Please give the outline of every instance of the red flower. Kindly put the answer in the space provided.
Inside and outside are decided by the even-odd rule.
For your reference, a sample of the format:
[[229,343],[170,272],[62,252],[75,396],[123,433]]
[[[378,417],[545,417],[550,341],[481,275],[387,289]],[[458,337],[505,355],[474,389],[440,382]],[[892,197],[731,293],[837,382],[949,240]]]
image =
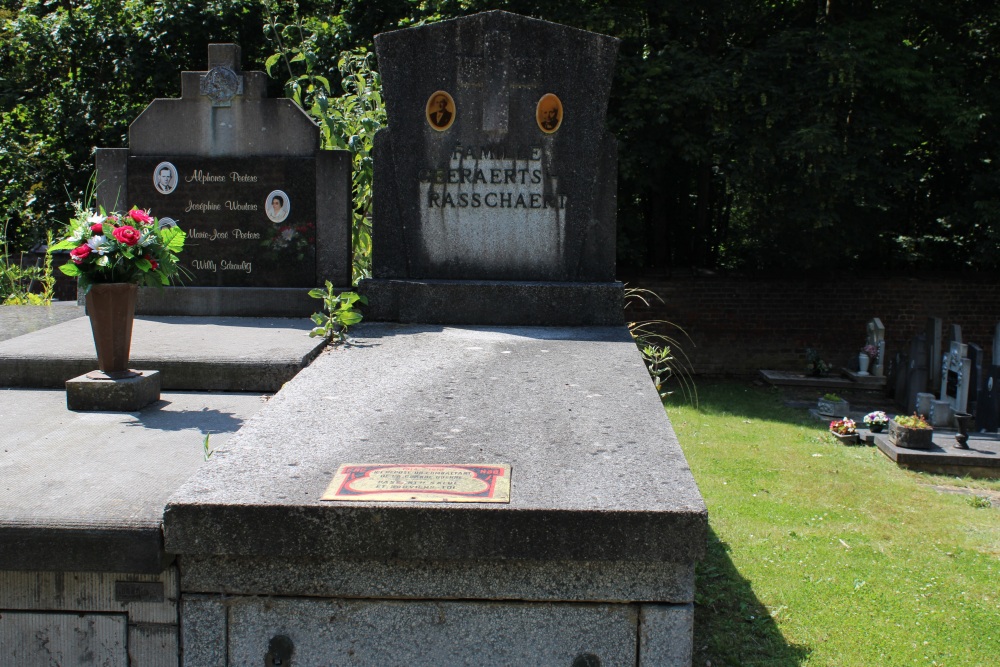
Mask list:
[[103,225],[100,223],[95,223],[90,226],[90,231],[95,234],[101,234],[103,231]]
[[70,251],[70,257],[73,262],[77,264],[81,263],[90,255],[92,250],[89,245],[83,244]]
[[151,256],[147,255],[143,258],[150,262],[151,265],[150,270],[156,270],[158,267],[158,262]]
[[152,222],[153,218],[144,211],[140,209],[134,208],[128,212],[131,219],[137,222],[144,224]]
[[131,226],[127,225],[113,229],[113,235],[117,241],[129,246],[134,246],[139,241],[140,235],[137,229]]

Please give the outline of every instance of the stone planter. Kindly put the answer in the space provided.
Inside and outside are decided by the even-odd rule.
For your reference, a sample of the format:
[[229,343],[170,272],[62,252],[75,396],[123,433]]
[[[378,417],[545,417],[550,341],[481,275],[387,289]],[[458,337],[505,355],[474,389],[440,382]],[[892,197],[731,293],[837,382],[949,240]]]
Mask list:
[[832,435],[842,444],[847,445],[851,445],[859,443],[859,434],[855,433],[849,434],[840,434],[831,430],[830,431],[831,435]]
[[894,420],[890,420],[889,425],[889,439],[895,446],[905,448],[926,450],[932,448],[933,429],[922,429],[908,428],[900,425]]
[[849,412],[849,404],[846,400],[832,401],[821,397],[818,401],[818,408],[817,410],[820,415],[825,415],[841,417],[846,416]]

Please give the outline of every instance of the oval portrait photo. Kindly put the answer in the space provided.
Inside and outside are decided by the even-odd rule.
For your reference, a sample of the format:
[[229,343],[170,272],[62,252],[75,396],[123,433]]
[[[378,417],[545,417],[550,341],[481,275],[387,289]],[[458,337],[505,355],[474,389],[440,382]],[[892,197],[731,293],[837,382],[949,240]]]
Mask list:
[[274,190],[267,197],[265,205],[265,210],[268,218],[275,223],[281,223],[287,218],[290,210],[290,202],[286,192],[279,190]]
[[539,101],[536,108],[536,120],[540,129],[544,132],[549,134],[553,133],[559,129],[563,118],[563,107],[561,101],[555,94],[550,93],[543,96]]
[[432,128],[438,131],[444,131],[450,128],[455,119],[456,111],[455,102],[449,93],[440,90],[433,93],[428,99],[426,107],[426,117],[429,124]]
[[175,189],[178,182],[178,175],[176,167],[171,162],[160,162],[154,170],[153,177],[154,185],[158,192],[165,194],[171,194]]

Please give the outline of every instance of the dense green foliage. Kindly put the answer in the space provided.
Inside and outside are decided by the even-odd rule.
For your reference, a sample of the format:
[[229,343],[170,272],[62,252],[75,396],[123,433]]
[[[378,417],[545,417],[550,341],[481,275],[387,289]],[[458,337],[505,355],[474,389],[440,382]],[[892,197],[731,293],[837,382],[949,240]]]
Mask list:
[[[341,54],[369,50],[377,32],[497,7],[619,37],[622,41],[609,115],[609,128],[620,138],[619,264],[657,269],[678,266],[750,270],[827,270],[876,264],[894,268],[1000,269],[1000,89],[994,79],[1000,67],[1000,5],[973,1],[907,0],[892,3],[716,0],[704,3],[637,0],[556,3],[531,0],[344,0],[298,3],[298,15],[311,32],[286,47],[308,46],[297,66],[277,77],[274,88],[305,73],[325,77],[334,97],[341,93]],[[23,248],[71,213],[64,202],[78,198],[91,168],[91,146],[125,146],[127,124],[152,97],[177,95],[180,69],[202,69],[208,41],[234,40],[244,47],[244,66],[258,68],[279,48],[265,28],[267,12],[258,0],[226,2],[44,1],[0,2],[3,49],[0,59],[0,211],[16,244]],[[275,14],[289,16],[295,3],[273,2]]]

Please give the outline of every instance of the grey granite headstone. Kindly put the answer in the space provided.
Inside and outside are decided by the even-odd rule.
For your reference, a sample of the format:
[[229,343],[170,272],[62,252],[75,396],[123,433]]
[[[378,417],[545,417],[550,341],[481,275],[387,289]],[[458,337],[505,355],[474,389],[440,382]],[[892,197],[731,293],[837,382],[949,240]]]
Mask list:
[[978,393],[975,427],[976,431],[997,432],[1000,425],[1000,366],[990,366],[989,372],[984,379],[983,387]]
[[267,99],[265,73],[241,70],[239,45],[211,44],[206,72],[182,72],[182,98],[154,100],[130,126],[128,149],[97,149],[98,203],[108,210],[126,210],[134,205],[146,208],[163,223],[179,225],[189,236],[180,261],[189,274],[181,287],[142,290],[137,311],[144,314],[305,316],[317,309],[315,301],[307,296],[307,290],[328,280],[343,288],[351,285],[351,161],[347,151],[320,151],[320,130],[314,121],[289,99]]
[[373,278],[361,286],[371,300],[370,319],[443,323],[540,324],[621,324],[623,285],[615,281],[616,141],[604,125],[618,43],[614,38],[498,11],[375,36],[389,124],[377,134],[374,153]]

